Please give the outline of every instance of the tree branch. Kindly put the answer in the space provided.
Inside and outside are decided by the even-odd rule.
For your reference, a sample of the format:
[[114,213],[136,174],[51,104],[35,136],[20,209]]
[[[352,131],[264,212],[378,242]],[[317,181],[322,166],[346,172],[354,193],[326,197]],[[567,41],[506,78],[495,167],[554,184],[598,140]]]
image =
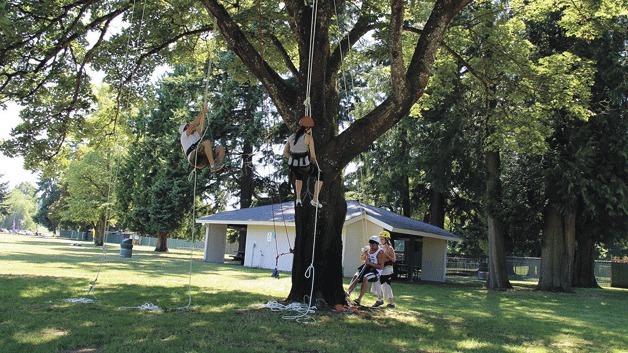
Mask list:
[[225,40],[229,48],[238,56],[251,72],[255,76],[259,79],[269,95],[273,100],[282,117],[286,117],[293,116],[297,101],[297,97],[296,90],[288,85],[261,57],[257,50],[250,43],[246,36],[231,17],[225,8],[215,0],[200,0],[211,15],[217,18],[218,29]]
[[[340,40],[330,56],[329,64],[330,72],[336,72],[340,71],[343,61],[347,56],[352,47],[356,43],[368,32],[378,27],[378,25],[370,23],[369,17],[365,16],[360,16],[355,26],[351,29],[347,35]],[[346,46],[342,44],[346,42]]]
[[277,50],[280,55],[283,59],[285,64],[288,69],[292,74],[292,75],[296,77],[298,75],[298,71],[284,47],[277,37],[273,35],[270,35],[270,37],[271,41]]
[[[436,54],[445,32],[450,22],[457,13],[472,0],[438,0],[417,42],[414,54],[405,74],[405,89],[394,100],[389,97],[378,106],[362,118],[357,120],[348,128],[322,148],[320,154],[328,156],[323,162],[329,164],[330,168],[337,169],[342,168],[378,138],[407,115],[411,107],[421,96],[431,74],[431,68],[435,60]],[[400,11],[400,7],[392,7],[396,11]],[[401,16],[399,13],[391,16]]]
[[391,77],[391,82],[393,98],[396,101],[401,100],[406,88],[406,83],[404,79],[404,74],[405,66],[403,60],[403,49],[402,34],[404,15],[404,0],[392,0],[391,3],[390,39]]

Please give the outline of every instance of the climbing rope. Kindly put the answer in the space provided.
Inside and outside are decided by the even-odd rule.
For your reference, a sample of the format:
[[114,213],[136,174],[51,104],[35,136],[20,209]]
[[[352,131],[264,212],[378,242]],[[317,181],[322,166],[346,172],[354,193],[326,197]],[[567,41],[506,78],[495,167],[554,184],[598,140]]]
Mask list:
[[65,302],[76,303],[86,304],[90,304],[95,302],[94,299],[84,298],[85,297],[81,297],[79,298],[74,298],[64,299]]
[[[111,217],[111,198],[115,190],[115,184],[117,179],[118,165],[116,161],[119,155],[117,148],[114,154],[113,173],[110,169],[107,196],[107,206],[105,214],[105,223],[102,228],[103,234],[102,233],[103,240],[101,256],[95,277],[86,291],[86,295],[91,295],[94,299],[88,299],[83,297],[66,299],[67,302],[76,303],[93,303],[96,298],[94,291],[104,264],[107,254],[107,236],[109,232],[109,221]],[[119,146],[116,142],[118,137],[117,128],[121,107],[121,102],[118,95],[115,112],[112,135],[114,139],[113,146]],[[131,35],[127,37],[123,66],[125,72],[129,70],[129,59],[131,47]],[[142,12],[136,36],[136,42],[139,47],[141,35],[143,30],[146,1],[143,2]],[[130,24],[132,23],[135,15],[135,9],[136,1],[134,0],[131,10]],[[118,94],[121,95],[125,80],[121,80],[118,89]],[[126,103],[128,103],[128,95],[125,95]]]
[[311,22],[309,43],[308,64],[307,75],[306,92],[304,104],[305,106],[305,116],[312,116],[311,103],[310,97],[311,93],[311,89],[312,73],[314,53],[314,48],[316,29],[317,12],[318,4],[318,0],[314,0],[311,18]]
[[[192,305],[192,291],[191,287],[192,283],[194,247],[195,239],[196,201],[197,188],[198,170],[196,167],[196,163],[198,159],[198,149],[195,149],[194,164],[193,169],[188,180],[189,180],[193,172],[193,187],[192,212],[190,222],[190,236],[192,240],[192,245],[190,248],[190,253],[188,277],[188,291],[187,289],[188,302],[186,306],[176,308],[178,310],[186,310]],[[212,61],[210,57],[208,57],[208,61],[205,88],[203,98],[203,107],[208,103],[209,84],[212,67]],[[203,141],[205,135],[209,128],[209,119],[205,128],[199,142]]]
[[[303,322],[309,320],[308,314],[312,313],[316,308],[312,306],[312,302],[315,282],[315,265],[314,267],[316,243],[317,226],[319,207],[316,205],[312,247],[311,262],[304,274],[305,278],[311,279],[310,294],[307,298],[308,302],[307,309],[302,309],[299,311],[300,315],[288,316],[284,316],[285,319],[293,319],[299,322]],[[311,116],[312,114],[310,98],[311,90],[312,72],[314,52],[314,44],[315,40],[318,0],[314,0],[311,21],[309,47],[307,81],[306,87],[305,110],[305,116]],[[317,171],[317,180],[320,180],[320,176],[321,170],[316,163]]]
[[[275,267],[273,272],[271,276],[275,278],[279,279],[278,265],[278,261],[280,257],[284,255],[293,254],[293,249],[291,246],[290,239],[288,234],[287,227],[283,210],[283,204],[281,201],[280,193],[277,191],[279,202],[281,215],[284,226],[285,234],[287,239],[289,251],[283,253],[279,253],[277,234],[275,218],[274,203],[273,199],[274,193],[271,192],[270,195],[271,207],[273,226],[273,235],[275,240],[276,256],[275,263]],[[268,188],[271,190],[275,190]]]

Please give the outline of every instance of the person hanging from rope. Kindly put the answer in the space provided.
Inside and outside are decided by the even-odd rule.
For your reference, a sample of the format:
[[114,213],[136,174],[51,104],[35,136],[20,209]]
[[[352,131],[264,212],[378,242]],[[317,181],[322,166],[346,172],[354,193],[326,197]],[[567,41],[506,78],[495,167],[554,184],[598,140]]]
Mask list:
[[314,126],[314,121],[310,116],[305,116],[299,120],[299,130],[288,138],[284,147],[283,156],[287,158],[290,170],[295,179],[296,206],[302,206],[301,193],[304,176],[309,175],[316,178],[313,198],[310,203],[314,207],[322,208],[322,204],[319,201],[319,197],[320,191],[323,185],[324,178],[323,174],[318,165],[315,151],[314,140],[312,136],[312,130]]
[[[208,110],[206,102],[197,117],[190,123],[184,123],[179,126],[180,140],[185,154],[189,163],[199,169],[201,169],[209,165],[211,172],[221,173],[226,171],[223,161],[225,154],[225,148],[221,146],[216,147],[214,152],[212,141],[208,140],[202,140],[204,125],[205,127],[205,117]],[[217,165],[215,162],[214,153],[216,155]]]
[[350,285],[346,293],[346,297],[350,298],[352,291],[356,287],[358,282],[361,282],[360,294],[354,302],[355,305],[360,306],[362,297],[363,297],[366,291],[368,282],[374,282],[378,281],[385,262],[385,255],[383,250],[379,246],[380,238],[377,236],[371,236],[369,240],[369,246],[362,254],[362,258],[363,264],[358,269],[351,280]]

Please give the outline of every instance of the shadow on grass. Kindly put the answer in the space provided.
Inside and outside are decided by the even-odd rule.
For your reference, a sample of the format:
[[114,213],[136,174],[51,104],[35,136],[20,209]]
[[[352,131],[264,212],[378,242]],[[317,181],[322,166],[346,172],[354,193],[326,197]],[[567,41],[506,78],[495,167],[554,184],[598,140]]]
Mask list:
[[[116,250],[108,250],[95,304],[74,304],[62,300],[85,295],[86,279],[72,277],[77,273],[89,277],[95,273],[103,251],[97,247],[64,247],[57,241],[38,243],[36,252],[31,241],[25,241],[23,251],[0,254],[2,265],[43,267],[40,273],[53,274],[57,277],[35,275],[27,271],[11,275],[0,275],[0,347],[7,352],[324,352],[523,352],[527,350],[542,352],[594,352],[619,351],[628,345],[625,327],[628,327],[627,291],[609,294],[603,290],[584,291],[585,295],[566,295],[531,291],[526,283],[519,290],[501,292],[484,290],[480,281],[465,281],[442,284],[424,283],[393,283],[397,309],[366,310],[350,314],[323,312],[310,315],[317,323],[302,324],[282,318],[296,312],[275,312],[259,308],[274,297],[268,293],[281,293],[273,287],[289,284],[289,277],[280,280],[270,279],[270,271],[230,265],[209,264],[194,259],[191,272],[202,279],[191,286],[192,304],[187,310],[176,310],[189,304],[187,278],[190,264],[189,255],[157,253],[140,249],[134,251],[132,258],[120,258]],[[150,302],[165,310],[155,312],[121,307],[138,307]],[[367,295],[363,302],[374,301],[374,297]]]
[[[114,284],[99,289],[95,304],[76,304],[63,301],[74,295],[84,283],[78,279],[71,278],[0,276],[0,292],[0,345],[6,352],[78,352],[82,351],[141,352],[186,352],[197,351],[220,352],[490,352],[513,352],[515,347],[527,346],[548,351],[605,351],[612,347],[621,347],[626,340],[621,331],[599,327],[599,318],[582,316],[568,306],[578,304],[562,300],[565,296],[540,296],[531,292],[514,296],[505,296],[500,292],[490,292],[449,285],[395,285],[398,309],[363,310],[352,314],[321,312],[311,315],[316,324],[301,324],[281,318],[295,312],[274,312],[260,307],[270,299],[261,292],[192,286],[193,303],[187,310],[177,310],[187,305],[187,288],[171,288],[158,285],[136,285]],[[134,308],[145,303],[160,305],[161,311],[145,311]],[[571,346],[561,347],[559,337],[572,334]],[[373,338],[383,332],[386,338],[373,344]],[[418,295],[415,290],[422,287],[424,295]]]

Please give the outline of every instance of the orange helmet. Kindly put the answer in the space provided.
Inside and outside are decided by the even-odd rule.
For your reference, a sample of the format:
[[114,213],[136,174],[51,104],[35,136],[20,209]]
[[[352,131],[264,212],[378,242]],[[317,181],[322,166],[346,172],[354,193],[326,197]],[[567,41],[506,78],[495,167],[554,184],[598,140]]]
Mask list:
[[314,127],[314,120],[309,116],[303,116],[299,121],[299,125],[305,127]]

